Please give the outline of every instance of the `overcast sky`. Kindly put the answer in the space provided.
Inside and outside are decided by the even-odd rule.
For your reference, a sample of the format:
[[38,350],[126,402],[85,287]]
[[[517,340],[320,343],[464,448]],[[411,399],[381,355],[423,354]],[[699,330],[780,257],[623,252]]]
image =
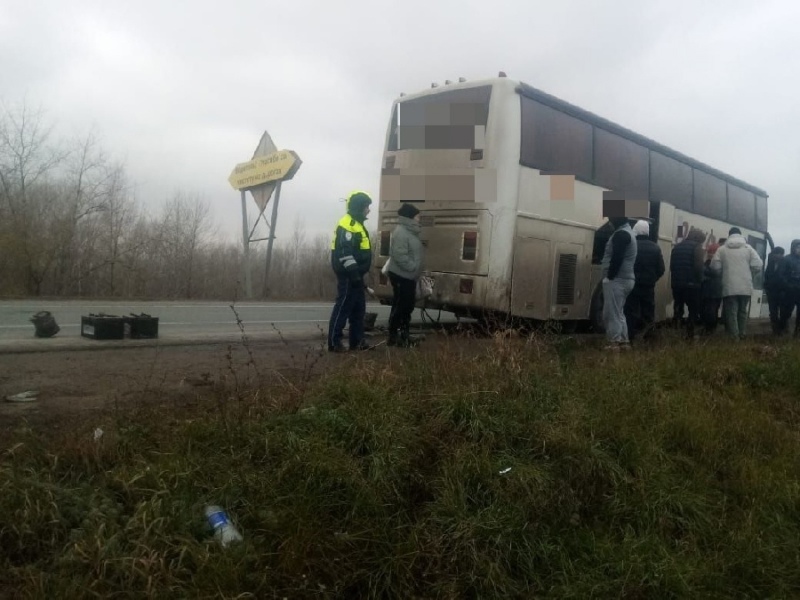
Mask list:
[[240,195],[226,182],[233,165],[250,159],[264,129],[269,131],[278,147],[296,150],[304,164],[294,179],[283,186],[278,223],[278,240],[289,237],[296,216],[302,216],[309,233],[330,231],[344,208],[338,200],[354,189],[365,189],[377,199],[382,148],[392,101],[400,92],[413,93],[445,79],[494,77],[499,71],[596,113],[761,188],[770,194],[770,231],[781,246],[800,235],[798,204],[800,173],[800,2],[791,0],[733,1],[623,0],[538,2],[533,0],[453,1],[307,1],[231,0],[227,2],[168,0],[0,0],[0,99],[13,105],[23,99],[43,106],[65,134],[99,128],[105,148],[125,162],[139,199],[154,209],[177,190],[198,193],[208,200],[222,231],[231,241],[241,241]]

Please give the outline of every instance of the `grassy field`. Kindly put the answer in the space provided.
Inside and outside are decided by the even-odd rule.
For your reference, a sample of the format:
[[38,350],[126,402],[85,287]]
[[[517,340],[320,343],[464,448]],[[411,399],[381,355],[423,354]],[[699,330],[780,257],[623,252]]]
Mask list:
[[[442,340],[429,350],[343,356],[341,372],[257,384],[243,375],[236,386],[218,386],[213,400],[193,411],[165,403],[109,412],[103,421],[78,422],[67,432],[54,433],[22,427],[2,443],[0,462],[0,596],[55,598],[101,597],[238,598],[787,598],[800,596],[800,345],[791,341],[731,343],[722,338],[694,345],[678,342],[611,356],[569,337],[498,337],[487,340]],[[202,508],[209,503],[224,505],[244,535],[244,543],[221,549],[207,530]],[[99,424],[106,433],[96,442],[91,434]]]

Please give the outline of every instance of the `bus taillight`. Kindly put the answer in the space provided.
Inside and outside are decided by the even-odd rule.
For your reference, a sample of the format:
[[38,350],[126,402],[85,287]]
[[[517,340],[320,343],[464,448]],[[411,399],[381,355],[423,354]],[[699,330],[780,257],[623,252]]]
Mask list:
[[391,231],[381,231],[380,238],[380,256],[389,256]]
[[468,231],[463,233],[462,256],[462,260],[469,261],[473,261],[476,259],[477,247],[477,232]]

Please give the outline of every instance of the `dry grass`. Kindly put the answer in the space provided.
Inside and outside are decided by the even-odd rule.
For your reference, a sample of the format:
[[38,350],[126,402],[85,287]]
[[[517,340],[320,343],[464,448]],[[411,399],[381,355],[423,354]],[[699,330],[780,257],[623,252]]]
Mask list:
[[[800,596],[800,348],[790,343],[766,346],[762,343],[660,346],[648,351],[609,356],[560,336],[496,336],[478,350],[461,339],[442,343],[436,352],[393,352],[343,358],[344,372],[298,383],[277,379],[271,388],[219,390],[219,399],[196,414],[161,406],[110,415],[101,441],[93,441],[94,421],[67,437],[20,429],[8,443],[0,464],[0,594],[23,597],[485,598],[690,597],[719,598]],[[206,531],[202,510],[205,503],[223,504],[241,528],[246,542],[223,550]]]

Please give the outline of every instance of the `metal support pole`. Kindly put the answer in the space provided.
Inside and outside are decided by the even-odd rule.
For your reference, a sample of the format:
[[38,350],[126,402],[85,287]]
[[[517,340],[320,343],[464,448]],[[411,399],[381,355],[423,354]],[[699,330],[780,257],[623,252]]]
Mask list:
[[265,274],[263,290],[263,295],[265,299],[269,294],[269,277],[272,254],[273,244],[275,238],[277,214],[282,182],[279,181],[276,186],[275,195],[272,213],[272,217],[270,223],[270,233],[267,250],[266,259]]
[[247,299],[252,299],[251,271],[250,267],[249,236],[247,220],[246,199],[246,192],[243,188],[241,191],[242,216],[243,230],[243,258],[244,284],[245,288],[244,292]]

